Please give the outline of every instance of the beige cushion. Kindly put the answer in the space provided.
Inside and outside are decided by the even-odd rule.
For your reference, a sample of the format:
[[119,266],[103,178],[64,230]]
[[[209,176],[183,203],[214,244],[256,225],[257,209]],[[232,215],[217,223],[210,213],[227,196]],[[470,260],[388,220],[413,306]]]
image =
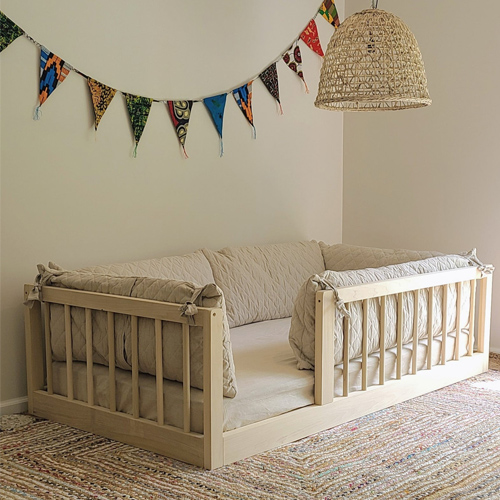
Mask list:
[[324,263],[318,242],[302,242],[243,247],[229,247],[216,252],[205,248],[203,251],[211,265],[216,284],[222,289],[225,298],[230,328],[259,321],[290,317],[292,313],[294,300],[300,287],[309,276],[325,271]]
[[79,270],[83,272],[90,272],[98,274],[106,274],[112,276],[145,277],[154,278],[179,280],[191,282],[200,285],[204,285],[215,282],[210,265],[201,250],[192,253],[180,256],[175,256],[144,260],[127,263],[122,263],[87,267]]
[[400,249],[385,249],[342,244],[328,245],[322,242],[319,243],[325,262],[325,266],[327,270],[338,271],[355,270],[369,268],[376,268],[390,265],[394,265],[443,255],[442,253],[431,251],[420,251]]
[[[237,391],[229,328],[226,317],[224,298],[219,288],[213,283],[199,288],[191,282],[143,277],[123,277],[92,273],[87,271],[66,271],[52,265],[47,268],[40,266],[41,284],[87,291],[182,304],[190,302],[203,307],[221,307],[224,313],[223,328],[223,392],[225,397],[234,397]],[[162,325],[164,378],[182,382],[182,329],[180,323],[163,321]],[[155,325],[153,319],[139,317],[139,369],[141,373],[155,374],[156,367],[155,352]],[[118,367],[130,370],[132,357],[131,330],[130,316],[115,314],[115,344]],[[203,328],[191,326],[190,331],[191,373],[191,385],[203,390]],[[109,360],[107,344],[107,317],[104,311],[93,311],[93,338],[94,362],[107,365]],[[53,304],[50,309],[53,358],[61,361],[65,359],[64,309],[62,305]],[[86,361],[85,341],[85,313],[83,308],[71,307],[73,356],[75,360]]]

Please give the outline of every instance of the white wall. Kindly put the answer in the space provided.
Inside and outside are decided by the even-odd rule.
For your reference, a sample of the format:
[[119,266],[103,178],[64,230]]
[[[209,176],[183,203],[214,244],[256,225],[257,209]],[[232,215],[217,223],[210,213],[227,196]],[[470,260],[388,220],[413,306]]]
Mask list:
[[[370,246],[433,249],[448,252],[464,251],[477,246],[479,257],[486,262],[500,265],[500,234],[499,227],[500,205],[500,175],[499,152],[500,122],[499,63],[500,33],[498,26],[500,3],[492,0],[471,3],[464,0],[422,0],[415,2],[396,0],[380,0],[379,7],[398,15],[410,26],[418,41],[423,55],[433,104],[428,108],[390,113],[354,113],[345,115],[343,242]],[[494,286],[492,336],[493,347],[500,350],[500,296]],[[346,4],[348,15],[368,7],[366,0],[349,0]]]
[[[278,65],[284,116],[277,115],[275,103],[259,80],[254,83],[254,113],[258,139],[253,141],[251,129],[230,95],[227,100],[224,134],[225,156],[220,159],[218,136],[203,105],[195,103],[186,144],[190,160],[184,160],[164,104],[154,104],[135,160],[131,157],[133,139],[123,96],[117,95],[101,121],[96,140],[93,129],[93,115],[86,80],[72,72],[42,107],[43,115],[39,123],[31,120],[38,96],[39,49],[25,38],[20,38],[1,54],[1,378],[0,411],[10,411],[26,393],[23,331],[22,286],[34,278],[37,263],[52,260],[67,268],[188,252],[203,246],[215,249],[228,245],[257,244],[315,238],[333,242],[341,240],[342,172],[342,115],[318,110],[314,106],[321,59],[302,44],[304,72],[312,94],[306,95],[299,79],[281,61]],[[318,0],[292,0],[284,6],[260,0],[244,4],[233,0],[212,0],[209,7],[178,0],[59,2],[55,0],[2,0],[1,9],[33,37],[80,70],[113,87],[135,94],[168,99],[198,98],[233,89],[261,71],[297,37],[318,8]],[[324,48],[334,30],[322,18],[316,18]]]

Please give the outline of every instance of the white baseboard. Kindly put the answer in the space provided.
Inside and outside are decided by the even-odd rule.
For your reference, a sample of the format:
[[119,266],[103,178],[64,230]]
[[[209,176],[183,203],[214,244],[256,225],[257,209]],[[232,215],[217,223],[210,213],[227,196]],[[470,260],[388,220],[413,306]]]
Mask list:
[[500,354],[500,348],[491,347],[491,345],[489,351],[497,354]]
[[7,415],[17,413],[22,413],[27,411],[28,407],[27,403],[28,399],[27,397],[21,397],[0,402],[0,415]]

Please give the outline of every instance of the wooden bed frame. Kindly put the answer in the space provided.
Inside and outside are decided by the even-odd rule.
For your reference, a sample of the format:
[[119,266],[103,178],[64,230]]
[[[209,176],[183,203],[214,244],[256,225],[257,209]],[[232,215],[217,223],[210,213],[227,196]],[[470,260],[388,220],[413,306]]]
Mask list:
[[[296,440],[481,373],[488,369],[488,358],[491,306],[492,274],[483,275],[476,267],[464,268],[342,288],[338,289],[339,298],[349,307],[350,302],[363,300],[362,390],[349,393],[348,367],[349,319],[344,320],[344,360],[343,397],[334,397],[333,324],[337,298],[331,290],[319,291],[316,298],[315,404],[230,431],[223,432],[222,355],[222,309],[199,308],[194,324],[203,327],[204,352],[203,419],[203,434],[192,432],[190,423],[189,336],[190,326],[179,310],[179,305],[126,297],[51,287],[42,287],[42,301],[25,310],[28,398],[30,413],[155,452],[208,469],[213,469]],[[457,326],[460,322],[461,283],[466,281],[471,283],[470,332],[466,356],[459,357],[459,341],[455,345],[454,360],[447,363],[444,354],[439,365],[432,367],[432,341],[428,345],[426,369],[416,371],[417,321],[413,325],[413,353],[411,374],[402,377],[402,330],[403,320],[402,293],[426,293],[432,298],[436,287],[443,287],[444,306],[443,319],[446,315],[447,284],[457,284]],[[163,390],[162,353],[162,321],[181,322],[183,331],[184,413],[184,429],[164,425]],[[367,299],[380,297],[380,345],[384,347],[386,298],[390,295],[397,296],[397,347],[396,380],[385,381],[384,364],[385,348],[380,351],[379,383],[369,387],[367,373]],[[138,317],[155,319],[156,347],[157,422],[139,417],[139,384],[137,322]],[[130,314],[132,326],[132,364],[131,383],[133,415],[116,411],[114,332],[114,314]],[[109,350],[109,409],[94,405],[92,345],[92,310],[107,311]],[[65,315],[67,397],[53,394],[51,338],[48,310],[50,303],[64,305]],[[85,308],[86,322],[87,403],[75,400],[73,394],[72,344],[70,306]],[[431,338],[432,310],[428,319],[427,330]],[[32,285],[25,285],[25,299],[32,289]],[[474,324],[478,333],[474,337]]]

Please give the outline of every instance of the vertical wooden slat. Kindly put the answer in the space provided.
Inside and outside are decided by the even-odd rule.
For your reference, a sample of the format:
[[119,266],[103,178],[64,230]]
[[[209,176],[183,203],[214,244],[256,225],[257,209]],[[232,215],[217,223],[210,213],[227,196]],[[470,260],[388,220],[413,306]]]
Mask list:
[[456,285],[457,292],[456,313],[456,324],[455,328],[456,334],[454,355],[454,359],[457,360],[460,358],[460,334],[461,326],[460,328],[461,322],[461,305],[462,287],[462,283],[458,282]]
[[[27,376],[28,408],[29,413],[34,413],[34,391],[42,390],[45,382],[44,375],[44,366],[42,353],[43,351],[43,335],[41,311],[41,303],[37,301],[32,304],[32,307],[25,306],[24,310],[25,318],[26,363]],[[27,300],[33,285],[25,285],[24,294],[25,301]]]
[[162,321],[159,319],[155,319],[155,350],[156,372],[156,387],[157,409],[157,421],[158,425],[164,425],[164,408],[163,385],[163,355],[162,332]]
[[191,428],[191,420],[190,416],[191,412],[190,383],[190,332],[188,324],[182,324],[183,344],[183,398],[184,432],[190,432]]
[[66,360],[67,384],[67,396],[69,400],[73,400],[74,396],[73,376],[72,343],[71,321],[70,306],[68,305],[64,305],[65,321],[65,338]]
[[331,292],[318,292],[316,297],[315,320],[315,356],[314,379],[314,396],[316,405],[323,405],[331,403],[334,398],[334,360],[333,356],[334,350],[335,308],[335,301],[333,300]]
[[418,343],[418,328],[419,306],[419,299],[420,295],[419,292],[419,288],[413,292],[414,294],[414,302],[413,321],[412,342],[413,340],[412,347],[412,374],[417,374],[417,365]]
[[[349,395],[349,354],[350,332],[350,319],[347,315],[344,318],[344,326],[343,349],[343,396],[346,397]],[[345,304],[346,309],[349,311],[349,304]]]
[[447,327],[448,321],[448,285],[443,285],[442,306],[442,334],[441,357],[441,364],[445,365],[447,361],[447,347],[448,331]]
[[469,334],[467,350],[467,355],[472,357],[474,348],[475,326],[475,318],[476,296],[476,280],[470,280],[470,303],[469,326]]
[[432,364],[433,342],[433,331],[434,309],[434,287],[430,287],[428,290],[428,311],[427,334],[427,338],[428,342],[427,349],[427,369],[430,370],[432,369]]
[[204,450],[204,468],[213,469],[224,465],[223,411],[223,360],[222,333],[223,327],[222,312],[218,310],[210,311],[204,316],[203,339],[203,386]]
[[[478,321],[478,330],[477,334],[478,338],[478,352],[487,354],[489,347],[491,320],[492,281],[492,275],[487,275],[480,279],[479,294]],[[487,370],[487,358],[484,365]]]
[[402,356],[403,334],[402,330],[403,324],[403,294],[398,292],[397,299],[397,354],[396,377],[399,380],[402,376]]
[[50,304],[46,302],[44,305],[45,343],[46,368],[47,380],[47,391],[49,395],[53,395],[53,376],[52,353],[51,341],[50,318]]
[[138,347],[138,317],[131,314],[131,332],[132,354],[132,413],[134,418],[139,418],[139,390]]
[[384,386],[385,382],[385,349],[386,327],[386,296],[382,296],[380,300],[380,339],[379,350],[380,354],[379,363],[379,384]]
[[108,338],[109,382],[108,392],[109,402],[109,408],[112,412],[116,411],[116,390],[115,367],[115,350],[114,327],[114,313],[108,311],[107,316],[107,332]]
[[368,300],[363,300],[363,325],[362,330],[363,334],[362,341],[362,390],[367,390],[368,385],[367,382],[367,373],[368,357]]
[[86,350],[87,372],[87,400],[89,405],[92,406],[94,405],[94,395],[93,372],[93,342],[92,319],[92,310],[87,308],[85,310],[86,343]]

